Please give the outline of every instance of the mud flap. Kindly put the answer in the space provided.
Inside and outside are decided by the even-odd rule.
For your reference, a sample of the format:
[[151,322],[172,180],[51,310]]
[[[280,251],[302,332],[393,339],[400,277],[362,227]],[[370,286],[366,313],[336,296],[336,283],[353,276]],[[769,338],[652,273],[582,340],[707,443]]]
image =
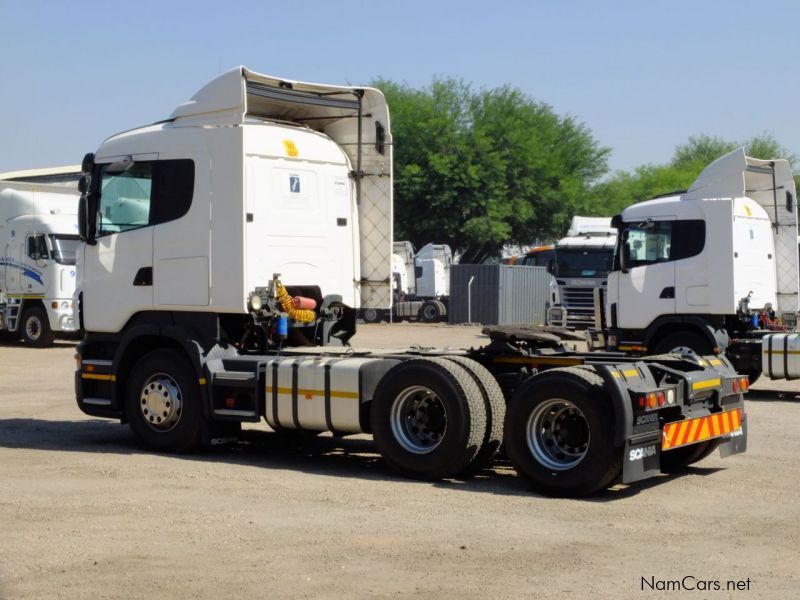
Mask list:
[[719,448],[721,457],[723,458],[746,451],[747,443],[747,416],[744,412],[740,429],[733,432],[728,436],[723,437]]
[[660,465],[661,445],[661,430],[633,437],[627,440],[624,447],[622,483],[630,483],[649,478],[661,473]]

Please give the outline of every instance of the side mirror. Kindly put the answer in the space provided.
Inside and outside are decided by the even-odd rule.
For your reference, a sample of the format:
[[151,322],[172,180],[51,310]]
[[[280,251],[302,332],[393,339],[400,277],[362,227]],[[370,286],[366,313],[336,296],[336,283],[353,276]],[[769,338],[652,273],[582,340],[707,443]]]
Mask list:
[[83,193],[79,198],[78,209],[78,221],[79,239],[89,245],[94,245],[96,242],[94,237],[95,235],[95,229],[89,221],[90,210],[89,209],[89,196],[87,193]]
[[94,153],[87,153],[84,157],[82,161],[81,169],[83,173],[89,173],[93,170],[95,157]]
[[89,180],[89,175],[85,174],[79,178],[78,183],[78,189],[81,194],[85,194],[88,190],[90,181]]
[[629,230],[624,230],[621,235],[619,240],[620,258],[620,271],[624,273],[628,272],[630,268],[630,248],[628,244]]

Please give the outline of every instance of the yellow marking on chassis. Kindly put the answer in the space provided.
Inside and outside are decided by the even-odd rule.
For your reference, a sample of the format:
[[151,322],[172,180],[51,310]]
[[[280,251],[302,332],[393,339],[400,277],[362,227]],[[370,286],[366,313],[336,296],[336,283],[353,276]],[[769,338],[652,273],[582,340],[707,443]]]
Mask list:
[[82,373],[81,376],[84,379],[104,381],[116,381],[116,376],[112,374],[104,374],[86,373]]
[[[358,399],[360,395],[356,392],[330,390],[330,397]],[[298,396],[324,396],[326,391],[322,390],[306,389],[298,388],[297,393]],[[280,394],[284,394],[288,395],[292,394],[292,388],[284,387],[273,388],[272,386],[266,386],[266,393],[271,394],[275,390]]]
[[718,378],[705,381],[696,382],[692,384],[692,389],[693,391],[709,389],[710,388],[719,387],[721,384],[721,380]]

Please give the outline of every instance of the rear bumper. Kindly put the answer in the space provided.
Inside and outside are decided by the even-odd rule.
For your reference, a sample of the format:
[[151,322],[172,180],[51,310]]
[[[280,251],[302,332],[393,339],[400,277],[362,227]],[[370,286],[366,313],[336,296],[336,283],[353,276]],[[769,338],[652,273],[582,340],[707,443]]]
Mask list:
[[747,418],[743,401],[732,405],[727,405],[723,411],[707,412],[703,415],[696,415],[668,423],[653,431],[631,436],[625,443],[623,461],[623,483],[629,483],[649,478],[661,473],[661,459],[662,453],[719,439],[720,443],[719,450],[723,458],[746,451],[747,439]]

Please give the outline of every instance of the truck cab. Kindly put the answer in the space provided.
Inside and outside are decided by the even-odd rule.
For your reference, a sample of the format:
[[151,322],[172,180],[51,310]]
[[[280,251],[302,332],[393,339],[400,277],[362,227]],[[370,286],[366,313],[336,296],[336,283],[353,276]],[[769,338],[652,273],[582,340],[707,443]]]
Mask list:
[[767,317],[790,328],[795,323],[799,304],[796,198],[795,184],[786,160],[765,161],[746,157],[742,148],[718,159],[704,170],[688,191],[634,204],[613,219],[620,236],[603,304],[604,312],[600,327],[607,331],[606,345],[609,349],[656,354],[675,351],[708,354],[727,350],[740,371],[756,377],[760,369],[761,338],[769,332],[761,327]]
[[0,180],[0,330],[21,336],[24,341],[33,346],[47,346],[52,342],[56,333],[70,333],[76,331],[77,325],[73,316],[72,299],[76,283],[76,257],[80,243],[78,235],[77,218],[78,193],[76,189],[65,186]]

